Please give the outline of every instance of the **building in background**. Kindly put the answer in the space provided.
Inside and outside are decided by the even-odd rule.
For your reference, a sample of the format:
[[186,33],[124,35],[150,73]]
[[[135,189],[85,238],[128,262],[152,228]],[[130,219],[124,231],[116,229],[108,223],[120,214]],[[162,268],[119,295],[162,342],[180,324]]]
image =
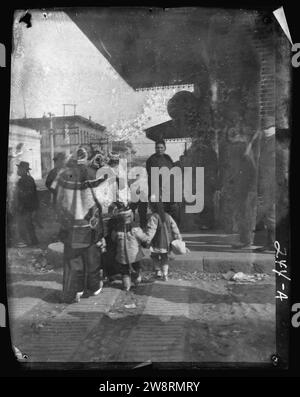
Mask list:
[[194,84],[175,84],[177,85],[158,86],[143,88],[138,88],[134,91],[147,93],[147,104],[144,108],[144,112],[142,116],[144,119],[140,129],[147,133],[139,136],[134,140],[136,152],[135,156],[140,160],[143,158],[147,158],[154,153],[154,141],[163,138],[167,140],[167,145],[166,152],[174,161],[178,161],[180,156],[184,153],[186,146],[185,142],[188,137],[187,131],[182,132],[179,134],[173,130],[178,130],[178,126],[173,123],[168,111],[168,102],[181,91],[194,93]]
[[95,144],[101,147],[104,151],[108,152],[110,146],[108,134],[105,127],[91,120],[79,115],[63,116],[54,116],[50,114],[48,117],[44,115],[42,118],[27,118],[10,120],[12,124],[29,129],[33,129],[39,132],[41,140],[41,147],[40,151],[41,155],[41,167],[42,177],[45,177],[46,175],[53,166],[53,157],[55,153],[61,152],[65,152],[67,155],[71,153],[80,145],[84,145]]
[[42,178],[41,155],[41,136],[39,131],[31,127],[27,126],[22,126],[17,122],[11,120],[9,124],[9,167],[8,172],[9,176],[13,179],[17,178],[17,169],[16,165],[21,161],[25,161],[29,163],[31,169],[30,173],[35,180],[39,180]]

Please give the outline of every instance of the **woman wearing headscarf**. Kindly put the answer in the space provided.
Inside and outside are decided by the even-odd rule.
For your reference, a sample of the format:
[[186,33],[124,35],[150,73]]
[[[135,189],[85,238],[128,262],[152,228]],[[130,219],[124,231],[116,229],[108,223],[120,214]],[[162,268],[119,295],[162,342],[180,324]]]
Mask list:
[[93,179],[96,179],[96,175],[98,170],[104,166],[106,165],[106,161],[104,155],[100,153],[96,153],[90,160],[89,163],[89,167],[91,171],[91,177],[92,175]]

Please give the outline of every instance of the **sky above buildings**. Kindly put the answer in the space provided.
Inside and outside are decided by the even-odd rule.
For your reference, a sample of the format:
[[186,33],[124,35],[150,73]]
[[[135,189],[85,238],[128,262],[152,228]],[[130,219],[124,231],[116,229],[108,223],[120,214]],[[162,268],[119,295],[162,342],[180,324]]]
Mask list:
[[[37,10],[32,12],[32,27],[28,29],[24,23],[18,23],[23,12],[16,12],[13,29],[14,33],[14,50],[12,56],[11,100],[10,118],[33,117],[41,117],[49,112],[59,116],[63,116],[63,103],[76,104],[76,113],[106,126],[108,130],[122,138],[134,139],[138,155],[153,153],[153,145],[146,137],[142,129],[171,119],[166,110],[167,101],[183,87],[175,87],[145,91],[136,91],[130,87],[69,17],[62,11],[45,12]],[[168,150],[171,155],[178,157],[183,146],[171,144]],[[73,107],[66,107],[66,114],[73,114]],[[192,90],[191,86],[183,89]]]

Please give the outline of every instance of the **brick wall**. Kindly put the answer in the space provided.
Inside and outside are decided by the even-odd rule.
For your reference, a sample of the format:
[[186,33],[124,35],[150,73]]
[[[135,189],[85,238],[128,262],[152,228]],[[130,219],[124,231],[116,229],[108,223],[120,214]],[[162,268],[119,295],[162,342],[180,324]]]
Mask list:
[[[276,48],[280,53],[282,50],[283,41],[279,42],[278,30],[276,28],[277,21],[273,18],[267,16],[263,13],[255,12],[246,12],[239,14],[239,22],[231,32],[232,37],[237,34],[242,35],[248,40],[248,44],[251,43],[252,49],[251,49],[257,57],[260,65],[259,89],[259,124],[263,126],[266,116],[275,117],[276,103],[276,66],[278,62],[276,58]],[[232,49],[232,53],[234,54],[234,49]]]
[[264,19],[260,14],[256,20],[256,30],[252,37],[253,44],[257,51],[260,59],[261,68],[260,69],[260,91],[259,96],[260,118],[260,125],[263,126],[265,121],[266,116],[275,118],[276,105],[275,88],[276,80],[275,76],[276,70],[275,45],[276,43],[274,31],[274,21],[271,19]]
[[290,63],[291,55],[291,46],[280,26],[273,16],[266,17],[262,14],[253,14],[252,20],[248,25],[248,33],[257,52],[259,57],[261,66],[260,71],[259,103],[260,111],[260,125],[263,126],[266,116],[273,117],[276,123],[276,128],[285,129],[289,127],[290,97],[291,75],[291,67]]

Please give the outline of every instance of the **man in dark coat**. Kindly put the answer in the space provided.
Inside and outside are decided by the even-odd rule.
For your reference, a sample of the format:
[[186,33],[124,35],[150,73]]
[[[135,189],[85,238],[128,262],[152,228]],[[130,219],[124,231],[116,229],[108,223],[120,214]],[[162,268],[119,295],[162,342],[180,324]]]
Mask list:
[[33,220],[33,213],[38,209],[39,205],[36,186],[34,179],[29,175],[30,168],[28,162],[22,161],[17,165],[18,169],[17,173],[20,177],[16,185],[15,198],[15,209],[17,221],[18,247],[23,247],[30,245],[34,246],[38,244],[38,240],[36,236]]

